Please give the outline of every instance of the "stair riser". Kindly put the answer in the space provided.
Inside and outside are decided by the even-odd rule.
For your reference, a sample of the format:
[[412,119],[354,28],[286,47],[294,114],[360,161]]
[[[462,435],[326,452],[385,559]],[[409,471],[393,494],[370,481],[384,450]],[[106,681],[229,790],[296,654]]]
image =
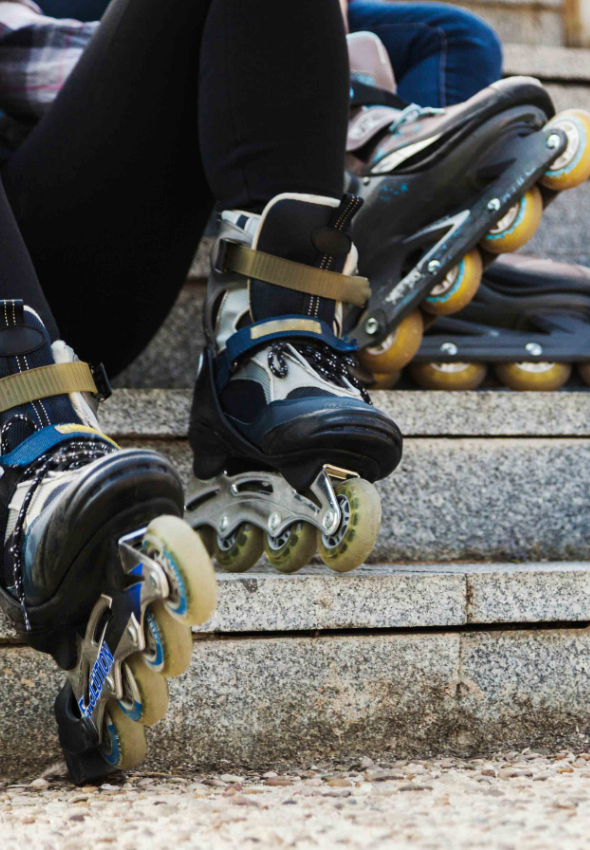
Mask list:
[[[489,755],[503,746],[510,749],[542,746],[587,749],[587,738],[577,733],[590,725],[590,637],[587,631],[550,630],[485,633],[401,634],[214,640],[196,643],[190,671],[171,683],[171,708],[165,720],[148,733],[148,760],[141,769],[200,771],[206,766],[247,764],[254,769],[281,759],[303,760],[333,756],[351,759],[356,754],[388,757],[432,754]],[[51,706],[61,678],[48,659],[25,648],[0,647],[0,774],[7,779],[35,774],[59,755]]]
[[[410,438],[405,440],[403,461],[397,472],[378,485],[383,507],[381,533],[371,559],[375,563],[387,562],[465,560],[590,560],[590,440],[565,438],[545,439],[452,439]],[[166,454],[175,464],[187,484],[191,475],[191,453],[186,441],[155,441],[140,442]]]

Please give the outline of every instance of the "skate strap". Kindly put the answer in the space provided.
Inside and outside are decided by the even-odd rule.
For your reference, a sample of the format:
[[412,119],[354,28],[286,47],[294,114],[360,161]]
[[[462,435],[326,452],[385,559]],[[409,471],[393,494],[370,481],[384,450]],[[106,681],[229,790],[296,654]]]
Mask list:
[[0,379],[0,413],[21,405],[53,396],[78,392],[89,392],[98,396],[99,391],[96,385],[92,370],[88,364],[80,361],[75,361],[61,364],[51,364],[8,376]]
[[362,307],[370,297],[371,291],[368,280],[359,276],[350,276],[306,265],[255,250],[239,243],[221,239],[216,264],[218,270],[225,273],[230,272],[296,291]]
[[0,457],[0,468],[21,466],[25,466],[33,462],[42,454],[62,443],[88,440],[105,442],[116,448],[120,448],[116,442],[95,429],[78,423],[51,425],[36,431],[22,442],[11,452]]
[[312,319],[299,315],[289,315],[260,321],[241,329],[228,338],[225,349],[216,357],[216,381],[219,392],[227,384],[234,364],[243,354],[253,349],[280,339],[291,340],[301,338],[323,343],[334,350],[343,353],[350,353],[357,350],[356,342],[350,342],[339,339],[325,322],[317,319]]
[[369,105],[373,106],[378,105],[391,107],[402,111],[408,104],[401,98],[397,95],[384,89],[379,88],[373,85],[366,84],[356,79],[352,79],[350,91],[350,105],[353,107],[365,105]]

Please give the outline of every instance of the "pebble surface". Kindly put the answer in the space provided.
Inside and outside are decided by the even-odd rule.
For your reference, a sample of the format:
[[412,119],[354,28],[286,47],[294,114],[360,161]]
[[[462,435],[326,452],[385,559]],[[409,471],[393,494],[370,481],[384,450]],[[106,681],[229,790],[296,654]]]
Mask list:
[[590,753],[559,752],[548,755],[527,751],[499,754],[491,759],[442,758],[375,762],[367,757],[337,764],[321,762],[258,772],[229,768],[218,773],[182,776],[138,772],[114,775],[101,784],[75,788],[64,778],[59,764],[29,783],[11,785],[0,781],[0,838],[2,850],[22,850],[24,846],[42,850],[74,850],[81,846],[121,848],[125,850],[163,850],[175,846],[213,850],[241,848],[364,848],[406,850],[590,850]]

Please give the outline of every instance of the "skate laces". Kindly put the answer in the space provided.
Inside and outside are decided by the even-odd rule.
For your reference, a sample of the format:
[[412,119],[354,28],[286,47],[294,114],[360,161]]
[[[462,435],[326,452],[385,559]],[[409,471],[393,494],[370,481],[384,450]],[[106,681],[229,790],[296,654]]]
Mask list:
[[369,395],[365,387],[352,371],[359,366],[355,355],[338,353],[334,351],[327,345],[320,343],[293,343],[275,342],[270,347],[268,353],[268,366],[274,376],[282,379],[288,376],[288,363],[285,355],[291,345],[312,367],[318,374],[337,386],[346,387],[346,382],[358,390],[365,403],[372,404]]
[[422,118],[446,113],[446,109],[442,108],[428,107],[424,107],[413,103],[405,107],[389,126],[388,128],[391,133],[395,133],[404,125],[415,121]]
[[31,628],[26,605],[23,581],[23,559],[24,525],[26,514],[34,496],[46,476],[51,472],[73,471],[118,450],[113,445],[98,439],[74,440],[59,447],[57,451],[50,450],[42,454],[28,467],[22,481],[31,479],[31,484],[24,498],[11,536],[12,540],[7,550],[13,561],[13,576],[14,586],[22,612],[27,632]]

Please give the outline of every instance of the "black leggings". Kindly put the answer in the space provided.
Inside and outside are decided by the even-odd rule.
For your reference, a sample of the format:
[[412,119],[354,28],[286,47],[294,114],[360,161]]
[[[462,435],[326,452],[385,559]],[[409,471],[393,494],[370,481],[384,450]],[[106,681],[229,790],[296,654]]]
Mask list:
[[113,0],[97,33],[51,108],[1,172],[5,193],[0,192],[0,299],[21,298],[39,312],[54,339],[61,335],[84,360],[103,361],[112,376],[139,355],[163,321],[182,286],[215,198],[221,208],[261,209],[275,194],[287,191],[340,196],[348,105],[348,62],[339,0]]

